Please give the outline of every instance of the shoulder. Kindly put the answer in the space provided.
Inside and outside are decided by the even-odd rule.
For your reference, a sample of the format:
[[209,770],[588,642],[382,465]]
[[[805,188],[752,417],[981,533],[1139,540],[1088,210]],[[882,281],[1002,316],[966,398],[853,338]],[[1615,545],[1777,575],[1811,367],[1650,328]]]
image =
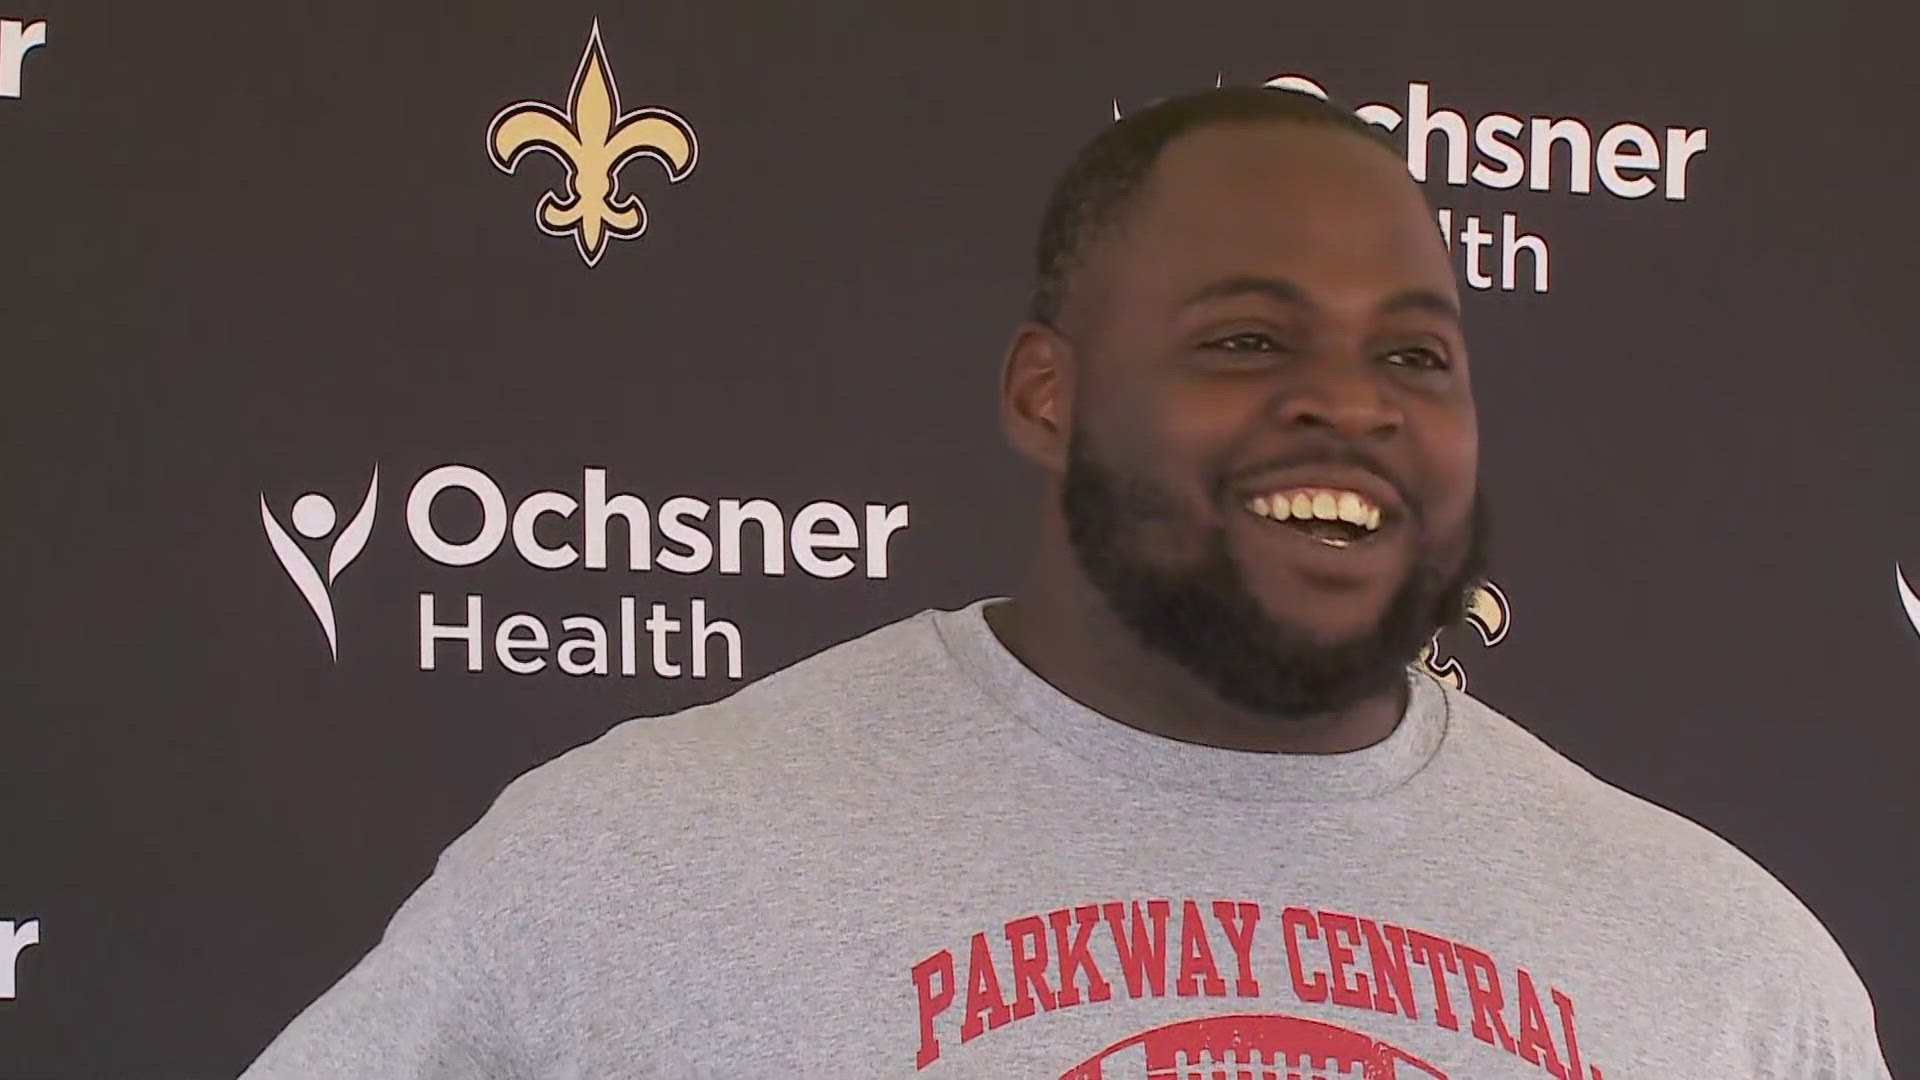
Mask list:
[[511,782],[461,843],[484,848],[496,859],[577,859],[599,854],[603,845],[662,844],[700,832],[722,834],[749,827],[767,800],[830,791],[862,761],[884,753],[915,754],[930,739],[918,720],[951,696],[952,679],[928,611],[920,612],[826,648],[714,701],[665,715],[636,717],[617,724],[597,738],[532,768]]
[[689,771],[718,776],[740,766],[762,767],[773,757],[819,748],[823,742],[861,738],[887,726],[897,710],[918,697],[938,692],[940,647],[926,611],[878,627],[817,652],[743,686],[720,699],[667,714],[632,718],[616,724],[602,735],[522,774],[502,793],[502,807],[531,813],[567,809],[565,804],[613,802],[634,793],[637,779],[685,779]]
[[1867,996],[1855,970],[1825,925],[1785,883],[1740,847],[1699,821],[1601,779],[1507,716],[1463,692],[1445,688],[1457,728],[1474,753],[1477,764],[1526,811],[1514,825],[1555,856],[1597,906],[1639,921],[1650,942],[1677,948],[1684,956],[1712,955],[1748,977],[1791,980],[1804,992],[1842,1003],[1864,1004]]
[[1788,907],[1790,896],[1770,873],[1728,840],[1694,819],[1599,778],[1508,716],[1460,690],[1444,688],[1453,719],[1449,739],[1459,739],[1475,770],[1500,797],[1518,796],[1506,805],[1524,811],[1515,824],[1574,843],[1567,856],[1616,874],[1644,872],[1654,879],[1707,885],[1721,903],[1753,898],[1772,908]]

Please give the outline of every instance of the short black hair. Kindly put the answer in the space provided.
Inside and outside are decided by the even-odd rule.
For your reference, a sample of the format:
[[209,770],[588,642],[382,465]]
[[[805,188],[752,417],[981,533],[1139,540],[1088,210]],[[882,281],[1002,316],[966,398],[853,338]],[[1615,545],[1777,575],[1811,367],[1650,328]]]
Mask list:
[[1207,123],[1248,120],[1274,120],[1345,128],[1399,155],[1386,131],[1365,121],[1344,106],[1303,91],[1264,86],[1214,88],[1170,98],[1120,118],[1078,150],[1051,192],[1038,235],[1035,281],[1027,317],[1050,326],[1058,317],[1069,275],[1079,266],[1085,248],[1099,231],[1114,224],[1143,183],[1164,147],[1180,134]]

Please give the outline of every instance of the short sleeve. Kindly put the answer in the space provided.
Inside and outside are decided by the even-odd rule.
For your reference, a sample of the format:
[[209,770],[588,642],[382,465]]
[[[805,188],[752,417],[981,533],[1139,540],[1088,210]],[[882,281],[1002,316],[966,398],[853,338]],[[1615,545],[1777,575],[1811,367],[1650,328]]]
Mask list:
[[1789,977],[1777,977],[1772,996],[1781,1003],[1772,1017],[1755,1026],[1757,1074],[1764,1080],[1891,1080],[1878,1035],[1874,1007],[1867,988],[1840,949],[1822,929],[1817,959]]
[[242,1080],[517,1080],[526,1074],[519,1066],[520,1053],[498,993],[500,972],[473,944],[486,920],[471,898],[479,895],[490,852],[484,821],[454,842],[441,856],[432,875],[405,901],[388,925],[379,943],[333,986],[296,1017],[242,1075]]

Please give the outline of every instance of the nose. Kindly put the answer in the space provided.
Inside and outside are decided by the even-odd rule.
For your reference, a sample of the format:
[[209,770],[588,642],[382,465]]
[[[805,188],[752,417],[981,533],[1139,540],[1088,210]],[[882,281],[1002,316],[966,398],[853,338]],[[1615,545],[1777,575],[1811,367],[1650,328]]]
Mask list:
[[1296,376],[1281,388],[1277,407],[1280,418],[1288,427],[1328,427],[1351,439],[1377,439],[1398,432],[1405,418],[1383,375],[1368,361],[1356,358],[1322,357],[1297,369]]

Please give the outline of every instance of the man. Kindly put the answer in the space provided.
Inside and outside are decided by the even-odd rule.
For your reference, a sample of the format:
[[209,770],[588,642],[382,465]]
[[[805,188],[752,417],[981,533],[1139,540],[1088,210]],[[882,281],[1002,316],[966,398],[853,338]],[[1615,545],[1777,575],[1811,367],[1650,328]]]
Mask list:
[[1003,372],[1003,418],[1014,444],[1050,474],[1036,560],[1014,598],[926,612],[833,648],[709,706],[631,723],[516,780],[397,914],[381,944],[262,1055],[250,1080],[784,1076],[1067,1078],[1301,1077],[1866,1080],[1886,1077],[1864,986],[1821,924],[1768,873],[1700,826],[1601,783],[1498,714],[1410,664],[1483,573],[1486,514],[1478,493],[1476,420],[1452,268],[1423,197],[1378,133],[1337,107],[1288,91],[1227,88],[1169,101],[1121,120],[1079,153],[1047,208],[1032,315],[1015,333]]

